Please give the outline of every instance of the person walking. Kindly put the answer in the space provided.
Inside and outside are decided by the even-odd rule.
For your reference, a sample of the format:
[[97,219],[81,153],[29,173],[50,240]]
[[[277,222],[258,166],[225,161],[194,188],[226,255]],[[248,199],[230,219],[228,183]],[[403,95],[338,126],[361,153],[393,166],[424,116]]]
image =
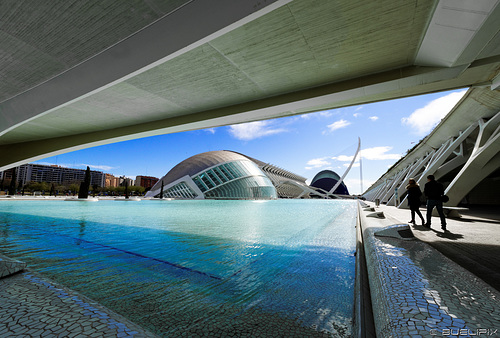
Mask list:
[[422,226],[425,226],[425,221],[420,211],[421,199],[422,191],[421,193],[420,187],[413,178],[410,178],[407,186],[406,187],[408,204],[410,208],[411,212],[411,221],[408,222],[415,224],[415,213],[419,216],[422,222]]
[[430,228],[431,224],[432,212],[435,206],[441,219],[441,226],[442,230],[446,231],[446,219],[443,210],[443,206],[442,197],[444,194],[444,189],[442,184],[436,181],[434,175],[430,175],[426,177],[428,181],[424,187],[424,193],[427,198],[427,212],[426,216],[427,220],[425,227]]

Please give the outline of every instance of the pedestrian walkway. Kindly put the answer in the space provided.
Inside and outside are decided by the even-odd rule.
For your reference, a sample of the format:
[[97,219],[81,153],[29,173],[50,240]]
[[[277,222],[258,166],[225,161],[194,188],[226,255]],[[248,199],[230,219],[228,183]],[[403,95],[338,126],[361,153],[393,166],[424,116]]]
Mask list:
[[[383,205],[377,207],[372,203],[367,204],[372,208],[363,208],[360,217],[370,288],[376,335],[382,337],[472,336],[480,335],[487,336],[500,334],[500,292],[474,273],[457,264],[441,252],[442,246],[456,243],[466,248],[475,247],[483,240],[491,251],[470,254],[466,259],[464,254],[460,255],[460,249],[451,250],[453,258],[458,261],[473,260],[487,261],[495,258],[489,255],[498,251],[497,231],[498,223],[494,220],[468,215],[460,219],[449,219],[448,226],[449,232],[442,232],[438,216],[434,218],[431,230],[420,226],[409,226],[407,222],[411,211]],[[441,247],[437,249],[436,243],[440,243]],[[495,269],[488,269],[492,274]]]
[[[433,217],[431,229],[423,228],[418,220],[416,226],[412,226],[413,234],[419,239],[429,244],[449,258],[500,291],[500,213],[492,208],[478,207],[461,212],[462,218],[447,218],[447,232],[441,230],[439,217]],[[407,223],[410,219],[410,210],[381,205],[377,210],[383,211],[386,217],[393,218],[396,223]],[[421,211],[425,218],[426,211],[423,207]]]

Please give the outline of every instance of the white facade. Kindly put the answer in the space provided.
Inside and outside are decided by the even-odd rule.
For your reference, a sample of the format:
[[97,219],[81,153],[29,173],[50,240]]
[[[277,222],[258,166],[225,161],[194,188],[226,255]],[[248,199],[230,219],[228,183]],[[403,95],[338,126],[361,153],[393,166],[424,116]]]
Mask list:
[[304,178],[285,170],[265,163],[235,152],[227,151],[213,151],[196,155],[180,163],[170,171],[147,193],[145,197],[158,197],[161,192],[163,183],[163,197],[167,198],[186,199],[259,199],[294,198],[306,195],[301,185],[307,187]]

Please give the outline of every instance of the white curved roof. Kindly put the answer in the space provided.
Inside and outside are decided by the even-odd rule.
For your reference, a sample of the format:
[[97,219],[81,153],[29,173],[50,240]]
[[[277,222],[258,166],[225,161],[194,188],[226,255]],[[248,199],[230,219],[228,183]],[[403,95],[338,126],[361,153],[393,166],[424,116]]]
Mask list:
[[184,176],[192,176],[206,169],[221,163],[240,160],[250,161],[246,157],[234,152],[225,150],[220,150],[218,151],[211,151],[198,154],[191,157],[181,162],[171,169],[156,185],[161,185],[162,180],[166,186],[167,185]]

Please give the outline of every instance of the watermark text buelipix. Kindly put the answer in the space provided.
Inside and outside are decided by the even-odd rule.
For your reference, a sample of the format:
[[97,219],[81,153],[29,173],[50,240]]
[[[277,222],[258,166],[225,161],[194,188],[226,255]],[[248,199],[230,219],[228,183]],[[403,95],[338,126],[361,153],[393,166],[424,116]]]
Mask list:
[[430,333],[431,335],[452,336],[497,336],[498,334],[498,329],[487,329],[481,328],[483,329],[474,329],[476,330],[468,329],[443,329],[439,330],[435,329],[431,330]]

